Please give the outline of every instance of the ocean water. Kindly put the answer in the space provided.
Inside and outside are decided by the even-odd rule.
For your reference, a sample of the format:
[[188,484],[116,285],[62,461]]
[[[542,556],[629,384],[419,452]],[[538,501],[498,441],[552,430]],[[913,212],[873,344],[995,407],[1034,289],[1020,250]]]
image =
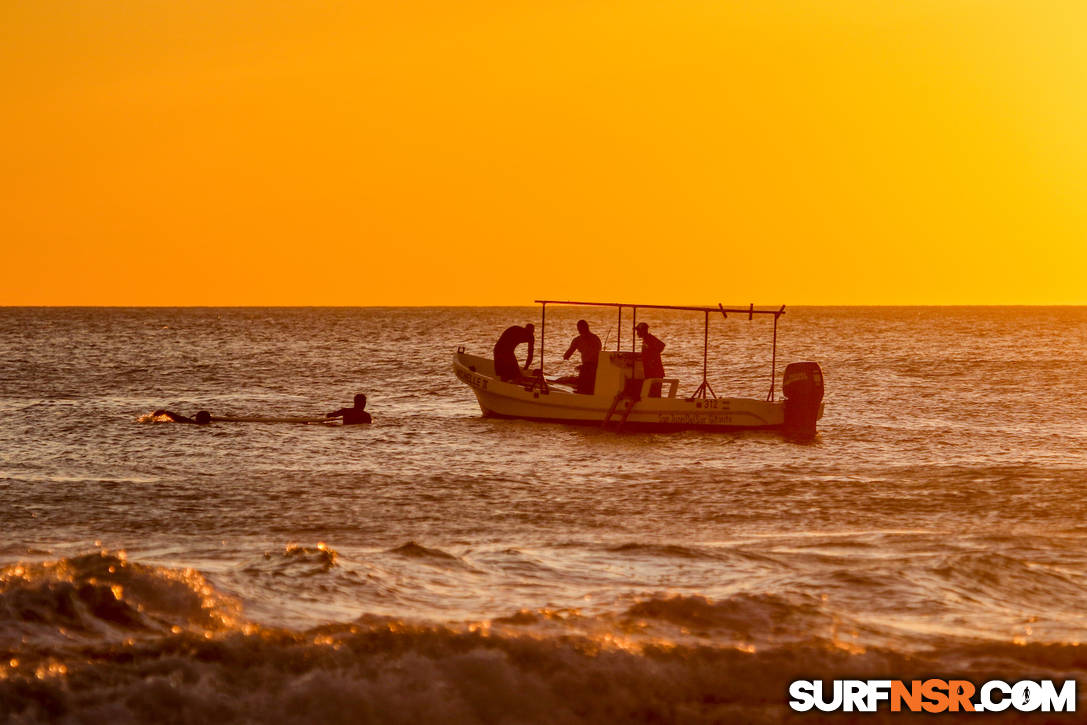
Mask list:
[[[796,308],[780,320],[777,377],[787,361],[816,360],[827,380],[826,413],[815,441],[800,444],[766,432],[640,434],[482,418],[472,393],[451,374],[455,347],[486,353],[506,325],[538,320],[538,309],[9,309],[0,318],[0,722],[777,722],[812,718],[788,710],[787,683],[794,679],[940,676],[967,679],[1087,678],[1087,308]],[[736,316],[712,321],[709,381],[719,396],[764,397],[770,389],[770,322]],[[216,423],[206,427],[141,421],[155,408],[226,415],[316,415],[347,405],[355,392],[368,393],[373,426]],[[688,395],[701,380],[701,320],[696,314],[641,314],[667,346],[663,362]],[[548,311],[547,373],[573,373],[561,357],[581,314],[612,348],[618,339],[613,313],[570,309]],[[995,721],[1070,722],[1080,715],[1004,714]]]

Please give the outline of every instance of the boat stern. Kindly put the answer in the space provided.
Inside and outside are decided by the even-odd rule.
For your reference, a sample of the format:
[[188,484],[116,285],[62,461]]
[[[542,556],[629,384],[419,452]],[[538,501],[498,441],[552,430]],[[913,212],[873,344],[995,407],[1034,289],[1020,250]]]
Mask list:
[[823,414],[824,378],[821,368],[816,362],[793,362],[787,366],[783,375],[783,390],[785,397],[785,409],[784,430],[788,433],[801,437],[814,437],[816,433],[816,424]]

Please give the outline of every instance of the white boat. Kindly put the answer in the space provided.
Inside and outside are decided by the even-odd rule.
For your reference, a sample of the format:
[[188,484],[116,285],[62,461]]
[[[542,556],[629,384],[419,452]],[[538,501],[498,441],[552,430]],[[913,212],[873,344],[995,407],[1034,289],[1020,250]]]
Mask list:
[[[746,429],[774,429],[802,437],[815,436],[817,422],[823,415],[823,376],[818,364],[809,361],[787,365],[783,378],[784,399],[775,399],[777,320],[784,312],[784,306],[775,309],[702,307],[536,300],[542,305],[540,367],[535,376],[509,382],[497,378],[493,359],[471,354],[461,347],[456,350],[453,367],[456,376],[473,390],[484,416],[609,427],[618,430],[668,430],[697,429],[723,431]],[[547,308],[547,304],[618,307],[621,331],[623,309],[631,309],[635,323],[638,308],[681,310],[704,312],[706,326],[702,382],[689,398],[678,396],[679,380],[670,378],[645,378],[640,353],[620,351],[618,339],[615,351],[600,351],[593,394],[575,393],[573,385],[547,379],[543,373]],[[774,315],[774,342],[770,392],[765,399],[716,397],[706,379],[710,312],[727,317],[729,312],[747,315]]]

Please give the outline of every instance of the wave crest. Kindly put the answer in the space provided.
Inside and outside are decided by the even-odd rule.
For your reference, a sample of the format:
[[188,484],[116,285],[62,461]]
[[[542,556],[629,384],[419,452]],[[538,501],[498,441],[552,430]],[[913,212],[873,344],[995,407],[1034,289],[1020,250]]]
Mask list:
[[228,629],[236,625],[240,608],[238,602],[217,592],[200,573],[190,569],[171,569],[129,562],[124,552],[100,552],[50,562],[13,564],[0,569],[0,630],[5,636],[52,640],[66,640],[78,635],[97,637],[128,637],[138,633],[179,632],[185,630],[208,632]]
[[[337,566],[338,552],[330,547],[322,540],[313,547],[309,547],[294,543],[287,544],[284,549],[283,556],[289,560],[313,563],[325,571]],[[271,554],[266,554],[264,558],[271,558]]]
[[390,549],[388,553],[396,554],[402,556],[420,559],[428,559],[440,561],[464,563],[463,560],[456,556],[448,553],[440,549],[426,547],[413,541],[409,541],[403,545]]
[[637,602],[623,613],[626,618],[675,625],[686,633],[708,635],[712,633],[716,639],[726,634],[743,641],[772,641],[778,643],[822,635],[833,641],[835,618],[825,611],[820,600],[812,596],[784,596],[773,594],[753,594],[741,593],[717,602],[698,595],[684,596],[656,597]]
[[607,550],[613,553],[643,555],[668,558],[716,560],[720,558],[717,554],[700,548],[673,544],[650,544],[631,542],[611,547]]

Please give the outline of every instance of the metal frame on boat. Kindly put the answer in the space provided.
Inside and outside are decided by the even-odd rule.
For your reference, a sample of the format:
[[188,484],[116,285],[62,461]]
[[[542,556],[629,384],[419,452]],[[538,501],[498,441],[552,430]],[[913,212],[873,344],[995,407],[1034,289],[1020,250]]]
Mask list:
[[[742,429],[776,429],[805,437],[815,436],[817,420],[823,416],[823,376],[818,364],[811,362],[791,363],[783,376],[784,401],[776,400],[776,355],[778,319],[785,313],[785,305],[778,308],[726,308],[719,303],[716,307],[557,300],[535,300],[541,305],[540,366],[535,375],[517,380],[500,380],[495,373],[494,360],[467,353],[462,346],[454,355],[454,373],[474,391],[484,416],[577,424],[593,424],[618,429],[657,430],[697,429],[722,431]],[[750,321],[757,315],[773,316],[773,345],[770,388],[765,400],[718,397],[708,382],[708,340],[710,313],[747,315]],[[617,308],[619,324],[615,350],[600,352],[593,394],[583,394],[544,377],[547,305]],[[704,313],[703,380],[690,397],[677,397],[678,379],[645,377],[640,354],[635,351],[638,309],[673,310]],[[623,309],[631,310],[631,352],[622,352]]]

